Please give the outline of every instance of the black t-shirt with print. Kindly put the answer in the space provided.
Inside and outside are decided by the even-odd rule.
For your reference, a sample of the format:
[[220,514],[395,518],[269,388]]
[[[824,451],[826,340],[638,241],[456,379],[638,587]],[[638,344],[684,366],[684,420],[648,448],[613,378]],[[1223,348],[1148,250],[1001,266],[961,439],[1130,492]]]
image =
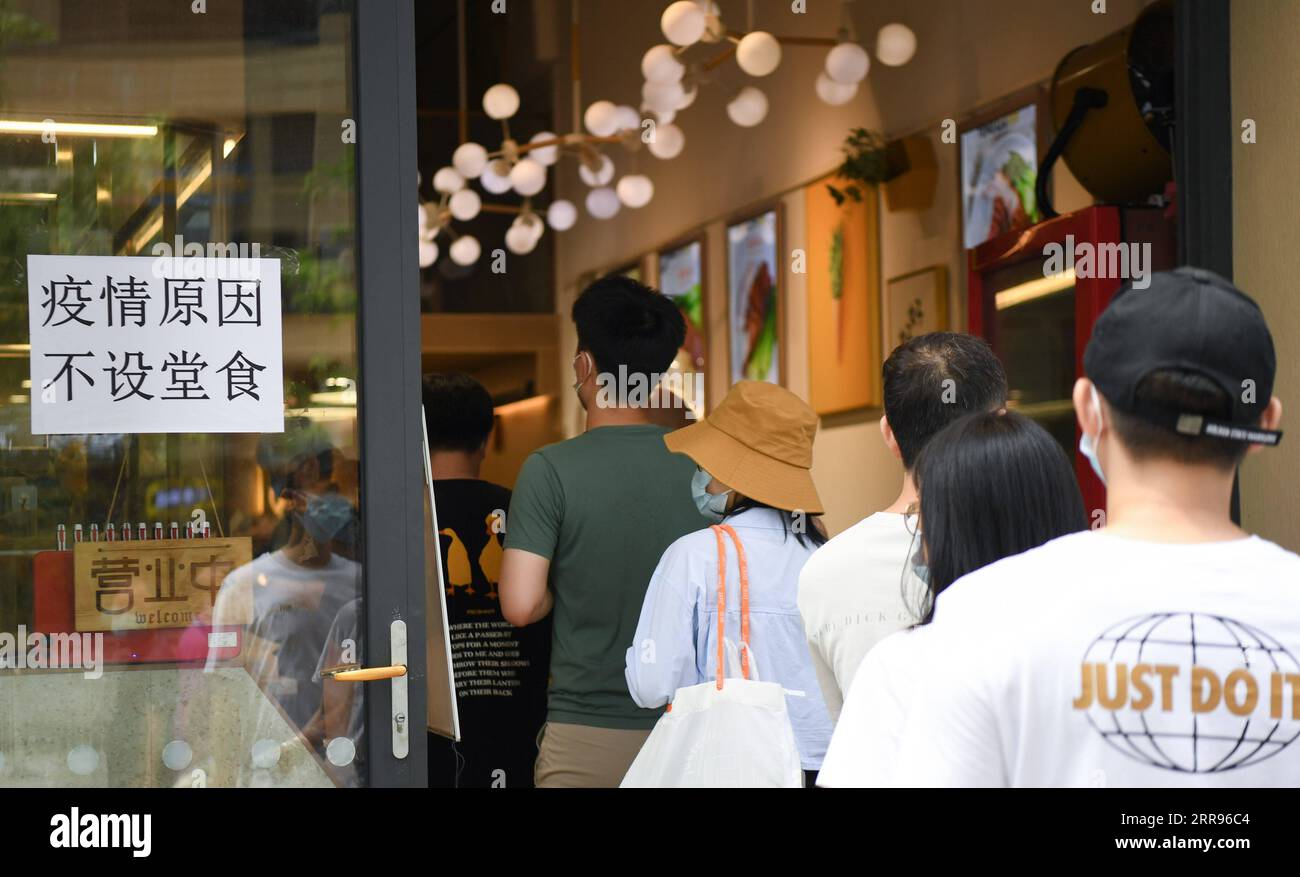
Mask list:
[[517,629],[502,617],[497,588],[511,493],[507,489],[480,479],[444,479],[433,482],[462,741],[457,743],[429,734],[429,787],[532,787],[537,734],[545,720],[551,631],[551,619]]

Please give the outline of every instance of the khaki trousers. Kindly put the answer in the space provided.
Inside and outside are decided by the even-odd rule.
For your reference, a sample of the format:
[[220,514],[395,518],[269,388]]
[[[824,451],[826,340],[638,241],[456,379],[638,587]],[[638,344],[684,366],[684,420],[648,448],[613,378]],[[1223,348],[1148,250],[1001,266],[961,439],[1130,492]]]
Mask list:
[[542,729],[538,755],[534,767],[535,786],[539,788],[617,788],[649,735],[651,730],[608,729],[575,724],[547,722]]

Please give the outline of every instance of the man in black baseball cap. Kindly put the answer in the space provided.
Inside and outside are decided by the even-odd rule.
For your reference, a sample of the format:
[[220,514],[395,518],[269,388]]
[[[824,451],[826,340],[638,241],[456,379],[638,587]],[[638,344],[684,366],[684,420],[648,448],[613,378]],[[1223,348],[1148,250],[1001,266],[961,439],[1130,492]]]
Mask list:
[[921,698],[909,715],[897,779],[906,785],[1293,786],[1300,784],[1300,589],[1300,556],[1237,528],[1229,514],[1234,471],[1247,453],[1280,441],[1281,403],[1272,394],[1276,362],[1273,340],[1258,305],[1228,281],[1207,271],[1188,268],[1154,275],[1149,289],[1122,288],[1096,323],[1073,395],[1085,453],[1108,487],[1105,527],[1061,538],[967,575],[938,597],[934,621],[922,634],[931,664]]
[[[1081,450],[1105,483],[1108,463],[1120,467],[1157,460],[1211,468],[1221,483],[1250,449],[1279,443],[1282,434],[1275,429],[1282,405],[1272,394],[1276,360],[1272,338],[1259,307],[1251,299],[1220,276],[1202,269],[1184,268],[1154,275],[1149,290],[1124,287],[1097,321],[1083,360],[1086,377],[1075,383],[1074,402],[1082,433]],[[1123,449],[1103,440],[1106,423],[1113,423],[1112,435]],[[1112,510],[1109,523],[1118,525]]]

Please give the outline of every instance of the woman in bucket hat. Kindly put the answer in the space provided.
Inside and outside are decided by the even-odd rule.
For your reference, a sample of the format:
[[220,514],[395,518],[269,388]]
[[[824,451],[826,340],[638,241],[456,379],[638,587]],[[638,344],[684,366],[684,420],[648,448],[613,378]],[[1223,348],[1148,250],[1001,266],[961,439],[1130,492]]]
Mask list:
[[[748,640],[760,679],[782,684],[802,766],[810,786],[829,742],[832,726],[815,674],[796,601],[799,571],[825,537],[816,518],[824,511],[810,472],[817,417],[809,406],[788,390],[764,381],[737,382],[710,417],[664,436],[668,449],[689,456],[698,466],[691,488],[698,508],[708,524],[724,524],[734,531],[744,555],[743,565],[732,548],[725,565],[727,602],[724,624],[727,640]],[[664,552],[649,584],[635,638],[627,652],[625,673],[632,698],[644,708],[666,704],[677,689],[715,677],[719,651],[717,639],[718,541],[708,528],[681,537]],[[747,571],[747,626],[741,629],[741,567]],[[742,648],[740,657],[748,671],[750,652]]]

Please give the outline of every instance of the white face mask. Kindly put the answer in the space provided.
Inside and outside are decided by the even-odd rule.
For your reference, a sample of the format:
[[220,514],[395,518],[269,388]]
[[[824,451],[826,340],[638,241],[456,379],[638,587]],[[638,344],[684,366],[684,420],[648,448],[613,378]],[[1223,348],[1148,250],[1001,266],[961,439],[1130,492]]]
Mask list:
[[715,494],[707,492],[707,486],[714,479],[709,473],[698,466],[697,471],[693,477],[691,486],[693,499],[700,514],[712,523],[720,523],[725,520],[727,503],[732,490],[728,490],[722,493]]
[[[1089,462],[1096,475],[1104,486],[1106,483],[1106,478],[1103,472],[1096,447],[1096,441],[1088,432],[1082,431],[1079,443],[1079,451]],[[1099,425],[1098,436],[1100,435],[1100,427],[1102,419],[1102,411],[1096,389],[1090,386],[1091,403],[1095,410],[1095,415]]]

